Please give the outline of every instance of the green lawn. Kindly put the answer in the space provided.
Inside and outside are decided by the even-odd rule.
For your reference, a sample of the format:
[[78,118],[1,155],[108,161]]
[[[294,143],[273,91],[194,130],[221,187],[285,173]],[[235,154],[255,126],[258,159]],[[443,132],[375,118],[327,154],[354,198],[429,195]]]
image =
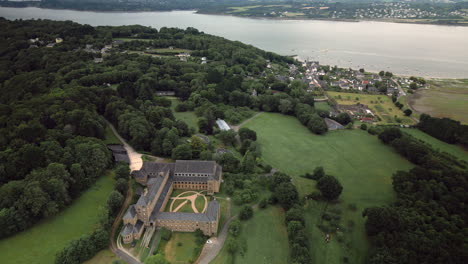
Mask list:
[[[259,263],[278,264],[288,263],[289,247],[286,228],[284,222],[284,211],[278,207],[269,206],[266,209],[256,210],[252,219],[242,222],[242,228],[240,237],[238,239],[240,243],[244,244],[246,250],[243,257],[239,253],[235,258],[235,263],[242,264],[255,264]],[[227,253],[226,248],[223,248],[219,255],[213,260],[212,264],[220,264],[229,263],[231,256]]]
[[176,113],[175,108],[180,102],[180,100],[176,98],[171,98],[172,103],[171,108],[173,111],[174,115],[176,119],[181,120],[187,123],[188,126],[193,128],[197,130],[195,131],[198,131],[198,126],[197,121],[198,123],[198,118],[193,111],[185,112],[177,112]]
[[435,149],[440,151],[441,152],[446,152],[458,158],[459,159],[464,160],[468,162],[468,151],[467,151],[462,147],[458,145],[449,144],[433,137],[418,129],[414,129],[410,128],[412,129],[404,129],[403,131],[429,144]]
[[197,208],[198,212],[200,212],[201,213],[205,207],[205,200],[203,196],[198,196],[195,201],[195,207]]
[[[316,166],[323,166],[328,174],[336,176],[340,181],[344,188],[339,204],[342,211],[340,223],[354,225],[344,235],[346,240],[340,244],[335,238],[329,243],[324,242],[324,233],[317,228],[316,224],[320,222],[322,212],[326,211],[325,204],[313,202],[307,204],[307,229],[310,233],[313,263],[342,263],[343,257],[349,257],[349,263],[363,263],[367,254],[368,244],[363,228],[364,220],[361,216],[361,212],[365,207],[384,205],[393,201],[395,196],[391,184],[391,175],[398,170],[407,170],[414,166],[399,155],[391,148],[383,144],[374,136],[360,130],[347,130],[333,131],[321,136],[312,134],[293,117],[269,113],[264,113],[245,125],[257,132],[258,140],[261,144],[264,160],[274,167],[291,175],[301,195],[308,194],[315,190],[315,181],[299,177],[307,172],[311,173]],[[357,211],[347,210],[350,204],[356,205]]]
[[170,263],[175,264],[180,264],[191,263],[191,260],[195,260],[198,256],[194,256],[194,250],[196,246],[195,237],[195,233],[191,232],[186,233],[182,232],[173,232],[171,239],[167,243],[161,244],[164,248],[163,250],[166,258]]
[[101,177],[91,188],[84,193],[67,208],[54,217],[49,218],[44,220],[25,231],[13,236],[0,241],[0,263],[5,264],[49,264],[54,263],[55,254],[62,249],[67,242],[89,233],[96,227],[100,212],[100,208],[106,204],[107,198],[110,193],[113,189],[113,173],[108,172],[105,176]]
[[83,262],[83,264],[113,264],[113,261],[118,260],[119,260],[119,258],[115,256],[115,254],[109,249],[104,249],[106,250],[102,250],[91,259],[87,261]]
[[314,104],[314,108],[318,109],[319,110],[329,111],[331,110],[331,106],[327,103],[329,102],[315,102]]

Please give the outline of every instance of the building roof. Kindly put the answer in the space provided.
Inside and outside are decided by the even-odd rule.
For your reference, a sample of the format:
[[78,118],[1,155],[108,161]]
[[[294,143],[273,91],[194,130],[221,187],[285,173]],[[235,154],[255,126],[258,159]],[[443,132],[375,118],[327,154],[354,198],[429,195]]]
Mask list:
[[137,221],[133,229],[133,233],[139,233],[143,227],[144,226],[142,221],[141,220],[137,220]]
[[215,161],[207,161],[187,160],[176,160],[175,165],[174,174],[187,173],[208,174],[215,174],[216,165],[217,165]]
[[126,154],[113,153],[114,160],[117,162],[121,162],[130,163],[130,160],[127,154],[125,153]]
[[342,125],[336,121],[328,118],[324,118],[324,120],[329,130],[332,130],[343,129],[343,125]]
[[132,172],[132,175],[137,178],[141,177],[150,176],[150,175],[155,176],[160,174],[161,173],[165,174],[165,172],[170,171],[172,171],[174,167],[174,163],[168,163],[148,162],[143,162],[143,164],[140,170]]
[[213,200],[208,203],[207,208],[205,213],[210,221],[216,221],[218,217],[218,213],[220,206],[219,202],[217,200]]
[[131,234],[133,231],[134,226],[130,224],[127,224],[127,226],[126,224],[121,232],[121,235],[125,236]]
[[141,206],[145,206],[155,199],[155,197],[159,190],[163,182],[164,178],[165,177],[157,175],[159,176],[152,178],[152,180],[148,182],[149,187],[147,193],[143,195],[141,195],[136,204]]
[[134,205],[131,205],[128,209],[123,218],[124,219],[133,219],[136,215],[136,211]]
[[220,129],[220,130],[225,131],[227,131],[231,129],[227,123],[223,120],[222,119],[218,119],[217,121],[216,119],[216,123]]

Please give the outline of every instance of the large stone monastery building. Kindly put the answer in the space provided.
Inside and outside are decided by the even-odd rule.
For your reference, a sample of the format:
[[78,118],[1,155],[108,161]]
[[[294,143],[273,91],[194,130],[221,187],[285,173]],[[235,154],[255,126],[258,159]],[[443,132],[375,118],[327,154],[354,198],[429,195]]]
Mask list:
[[202,230],[204,234],[209,236],[216,235],[217,231],[220,214],[220,206],[217,200],[209,201],[205,212],[199,213],[163,212],[169,199],[173,189],[198,190],[208,191],[209,196],[219,191],[220,184],[222,180],[222,167],[213,161],[202,161],[178,160],[174,163],[144,162],[142,168],[138,171],[132,172],[132,176],[141,184],[147,186],[143,194],[141,195],[136,204],[130,206],[123,218],[124,227],[121,233],[124,243],[130,243],[135,239],[140,239],[143,232],[146,227],[164,227],[173,231],[192,232],[198,229]]

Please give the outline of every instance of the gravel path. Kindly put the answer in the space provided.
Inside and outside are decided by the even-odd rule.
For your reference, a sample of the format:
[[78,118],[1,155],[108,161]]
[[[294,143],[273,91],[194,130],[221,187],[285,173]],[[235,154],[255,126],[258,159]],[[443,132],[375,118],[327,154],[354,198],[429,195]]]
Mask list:
[[[124,214],[126,209],[130,204],[132,200],[133,194],[133,189],[130,181],[129,180],[127,194],[124,202],[112,226],[110,237],[110,244],[109,249],[117,256],[122,259],[126,262],[130,264],[142,264],[141,262],[127,252],[121,249],[121,245],[119,248],[120,241],[116,242],[113,238],[114,238],[120,223],[120,221]],[[142,164],[141,154],[137,153],[131,146],[127,144],[125,140],[119,135],[115,129],[112,124],[108,123],[113,132],[116,136],[123,144],[129,155],[130,163],[130,170],[137,170],[141,168]]]
[[128,157],[129,155],[130,165],[129,164],[131,172],[132,171],[139,170],[142,166],[143,162],[142,158],[142,154],[139,153],[134,150],[118,133],[114,126],[110,123],[108,123],[108,124],[113,132],[116,136],[122,143],[127,151]]

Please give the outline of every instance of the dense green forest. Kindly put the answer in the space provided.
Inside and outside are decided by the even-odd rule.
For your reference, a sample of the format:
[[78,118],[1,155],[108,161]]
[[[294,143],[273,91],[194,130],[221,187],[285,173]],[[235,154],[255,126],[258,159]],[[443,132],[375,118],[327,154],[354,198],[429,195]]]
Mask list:
[[468,207],[468,172],[466,162],[460,161],[446,153],[440,153],[428,145],[407,134],[403,133],[397,128],[388,128],[379,134],[379,139],[395,148],[398,152],[418,166],[410,171],[399,171],[393,175],[393,187],[397,195],[397,202],[386,207],[367,208],[362,215],[368,217],[365,226],[368,235],[373,239],[374,251],[368,263],[395,263],[465,263],[468,250],[466,240],[467,234]]
[[[1,18],[0,47],[0,182],[0,222],[4,228],[0,232],[1,238],[25,229],[41,219],[55,214],[69,204],[95,181],[111,165],[111,156],[103,141],[108,121],[115,125],[119,131],[135,148],[163,156],[178,158],[199,158],[203,149],[193,149],[184,140],[195,132],[183,121],[175,119],[170,107],[172,101],[155,95],[159,91],[173,91],[183,102],[177,107],[178,111],[194,111],[200,118],[199,131],[206,134],[216,133],[215,118],[223,118],[234,123],[239,122],[254,110],[280,111],[294,115],[294,107],[310,101],[300,83],[292,84],[283,83],[265,74],[267,60],[285,68],[293,59],[260,50],[251,46],[208,35],[191,28],[185,30],[165,28],[159,30],[138,26],[112,27],[94,27],[68,22],[56,22],[44,20],[8,21]],[[173,47],[190,50],[191,57],[184,61],[175,56],[150,56],[142,50]],[[108,45],[118,38],[136,38],[132,41],[120,41],[110,49]],[[273,95],[269,86],[279,87],[286,92]],[[306,110],[324,124],[310,105]],[[225,165],[233,159],[223,158],[219,162]],[[201,63],[201,57],[205,57],[210,61],[206,64]],[[252,90],[258,91],[258,96],[252,96]],[[101,64],[95,61],[103,56]]]

